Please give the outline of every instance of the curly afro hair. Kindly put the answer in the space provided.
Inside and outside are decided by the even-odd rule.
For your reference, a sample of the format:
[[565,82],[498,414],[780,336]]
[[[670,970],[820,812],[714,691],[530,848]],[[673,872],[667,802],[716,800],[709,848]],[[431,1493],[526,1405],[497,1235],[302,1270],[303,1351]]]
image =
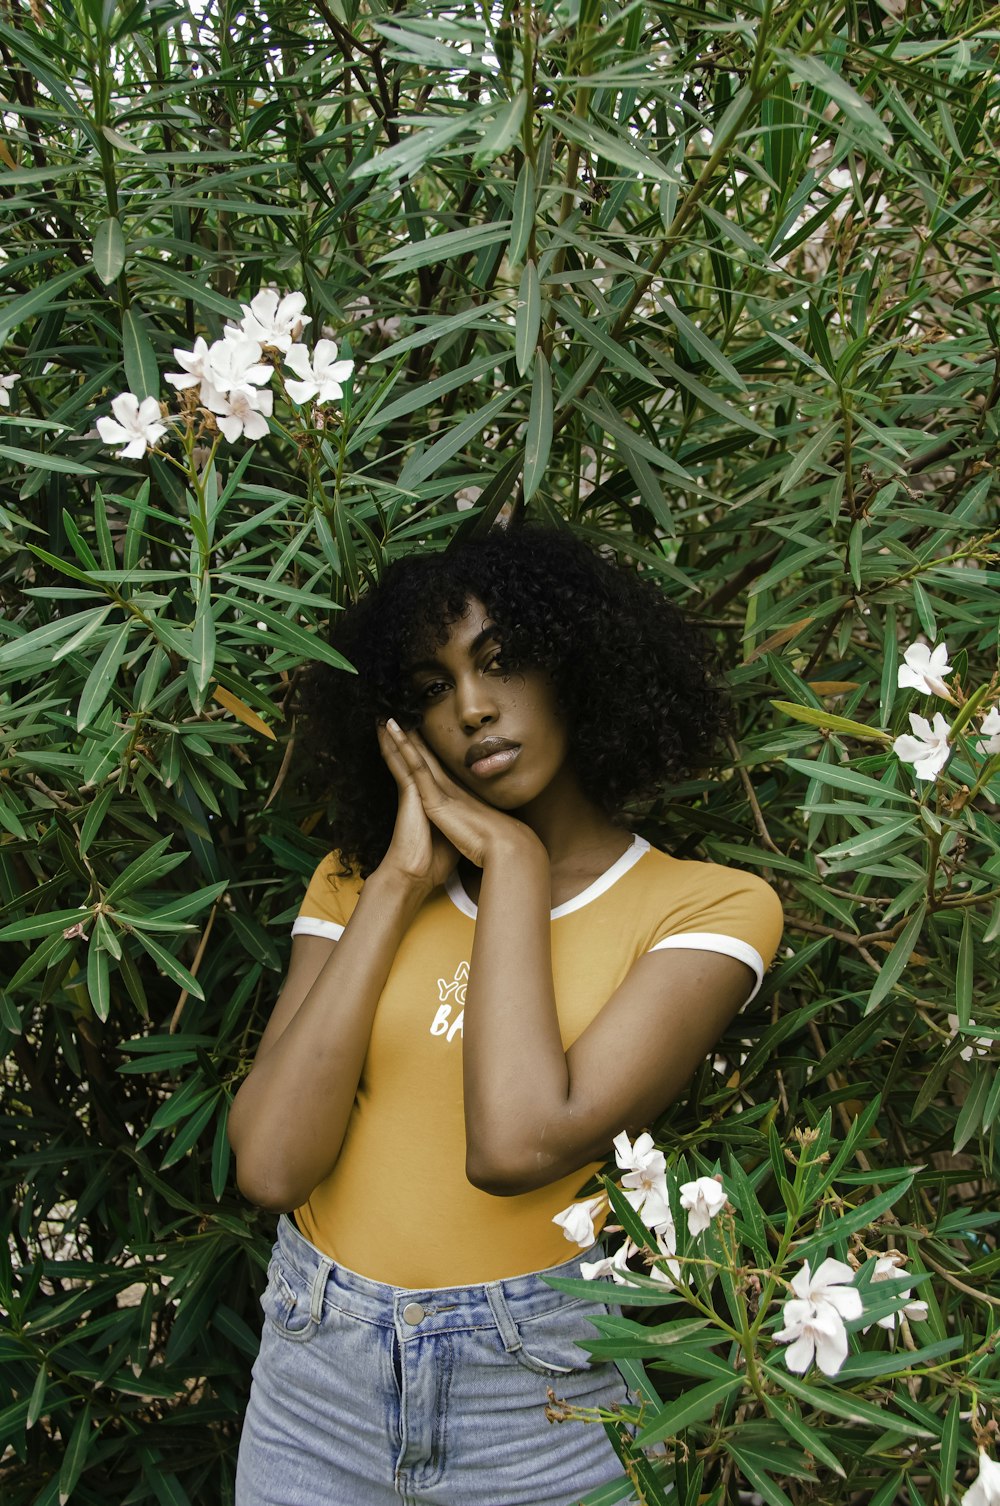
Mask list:
[[551,674],[568,730],[571,760],[584,793],[613,819],[710,759],[724,721],[725,697],[713,674],[711,651],[701,632],[663,595],[659,582],[598,553],[568,529],[528,524],[453,543],[446,551],[405,557],[388,566],[375,588],[333,619],[330,642],[358,670],[355,676],[318,663],[309,667],[297,702],[311,774],[319,777],[335,812],[337,843],[342,859],[365,877],[377,867],[389,845],[396,812],[396,787],[378,751],[376,724],[391,715],[409,729],[420,724],[408,667],[444,643],[472,597],[482,602],[495,625],[505,669],[542,668]]

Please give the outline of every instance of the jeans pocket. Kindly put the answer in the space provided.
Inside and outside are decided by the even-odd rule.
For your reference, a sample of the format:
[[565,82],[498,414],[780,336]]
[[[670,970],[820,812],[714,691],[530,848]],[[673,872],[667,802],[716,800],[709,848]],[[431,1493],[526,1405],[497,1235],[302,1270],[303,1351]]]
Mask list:
[[510,1351],[518,1363],[535,1373],[553,1377],[582,1373],[601,1365],[603,1361],[593,1361],[580,1344],[596,1339],[599,1335],[591,1319],[606,1314],[608,1309],[603,1303],[582,1300],[560,1306],[548,1312],[516,1322],[515,1327],[520,1343]]
[[284,1338],[298,1343],[311,1339],[318,1330],[319,1323],[311,1311],[311,1293],[300,1275],[293,1268],[283,1264],[277,1256],[273,1256],[268,1269],[268,1281],[260,1300],[266,1321]]

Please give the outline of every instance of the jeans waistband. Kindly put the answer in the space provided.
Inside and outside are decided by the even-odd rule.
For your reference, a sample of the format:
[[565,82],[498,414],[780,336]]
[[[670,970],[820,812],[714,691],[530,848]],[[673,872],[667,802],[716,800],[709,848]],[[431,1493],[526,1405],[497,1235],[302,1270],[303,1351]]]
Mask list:
[[[318,1322],[326,1304],[359,1319],[392,1326],[404,1306],[419,1305],[427,1317],[432,1317],[434,1330],[467,1327],[472,1323],[493,1321],[499,1308],[504,1310],[518,1323],[581,1300],[549,1286],[543,1277],[580,1277],[580,1261],[599,1258],[602,1251],[599,1244],[552,1268],[491,1282],[457,1287],[417,1289],[391,1286],[365,1277],[342,1266],[315,1248],[300,1232],[291,1218],[283,1213],[278,1224],[278,1243],[282,1260],[292,1267],[311,1293],[311,1317]],[[604,1280],[593,1281],[595,1303],[615,1302]]]

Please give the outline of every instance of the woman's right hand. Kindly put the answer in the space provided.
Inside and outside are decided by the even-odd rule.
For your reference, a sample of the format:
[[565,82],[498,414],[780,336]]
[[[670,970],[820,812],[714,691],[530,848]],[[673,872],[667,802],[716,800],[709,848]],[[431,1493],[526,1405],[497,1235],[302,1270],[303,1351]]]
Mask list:
[[380,724],[377,730],[380,751],[397,785],[398,809],[391,842],[380,868],[427,892],[444,883],[455,868],[459,857],[458,851],[428,819],[414,779],[403,759],[399,749],[384,725]]

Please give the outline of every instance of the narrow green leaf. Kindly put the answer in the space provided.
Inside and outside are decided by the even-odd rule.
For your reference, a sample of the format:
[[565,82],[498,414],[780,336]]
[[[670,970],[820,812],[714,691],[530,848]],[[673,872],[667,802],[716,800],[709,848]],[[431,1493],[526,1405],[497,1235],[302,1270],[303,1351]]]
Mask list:
[[523,482],[524,500],[526,504],[536,492],[544,476],[551,447],[553,424],[552,386],[549,366],[543,352],[539,351],[536,356],[525,442],[525,461]]
[[741,391],[746,390],[746,385],[738,371],[700,327],[667,298],[657,299],[659,308],[670,318],[679,332],[696,353],[721,376]]
[[36,1423],[43,1410],[47,1387],[47,1362],[43,1359],[34,1383],[29,1401],[25,1426],[28,1430]]
[[942,1430],[938,1466],[938,1475],[942,1502],[946,1503],[957,1498],[956,1473],[960,1427],[961,1400],[959,1396],[954,1396],[949,1406]]
[[794,1403],[782,1407],[776,1398],[769,1398],[769,1411],[771,1416],[776,1418],[798,1445],[830,1468],[841,1478],[845,1478],[845,1472],[835,1453],[825,1443],[821,1435],[803,1421]]
[[[646,385],[659,388],[661,383],[640,360],[622,345],[611,337],[602,323],[586,317],[580,311],[573,299],[564,296],[558,299],[556,306],[557,313],[581,336],[585,344],[609,363],[612,374],[627,373]],[[666,357],[660,357],[661,363],[665,362]]]
[[106,889],[103,902],[112,905],[123,895],[128,895],[162,877],[186,860],[189,854],[185,852],[168,853],[167,849],[173,839],[170,835],[160,839],[131,862]]
[[[727,1437],[724,1442],[727,1451],[736,1463],[745,1480],[769,1506],[792,1506],[791,1500],[764,1468],[762,1459],[745,1448],[740,1447]],[[771,1468],[781,1468],[780,1464],[776,1461]]]
[[487,125],[481,136],[480,141],[473,158],[473,169],[483,168],[508,149],[516,139],[520,132],[527,102],[527,91],[521,88],[511,100],[498,108],[495,118]]
[[687,1390],[679,1399],[660,1408],[649,1423],[640,1430],[635,1439],[637,1445],[644,1448],[650,1445],[675,1436],[694,1423],[705,1421],[711,1417],[719,1405],[735,1392],[743,1388],[744,1377],[730,1375]]
[[957,1154],[976,1133],[981,1129],[986,1105],[993,1082],[992,1073],[988,1074],[979,1069],[974,1076],[972,1086],[966,1097],[956,1123],[953,1140],[953,1152]]
[[142,319],[131,307],[122,316],[122,333],[125,375],[129,390],[141,400],[149,396],[159,398],[160,378],[156,358]]
[[511,266],[519,265],[528,247],[535,218],[535,170],[531,161],[525,157],[518,175],[514,196],[508,256]]
[[121,224],[115,216],[109,216],[99,225],[94,237],[92,255],[93,264],[98,276],[105,285],[113,283],[122,271],[125,263],[126,251],[125,242]]
[[823,850],[821,855],[825,861],[862,858],[877,853],[899,837],[908,833],[918,834],[920,829],[916,816],[901,816],[897,813],[870,809],[868,814],[871,819],[879,823]]
[[165,1171],[182,1159],[194,1146],[205,1128],[215,1114],[219,1095],[214,1094],[193,1113],[174,1138],[160,1165],[160,1172]]
[[972,925],[972,911],[966,908],[963,915],[962,927],[957,960],[955,995],[955,1003],[959,1024],[962,1029],[968,1029],[970,1022],[973,997],[974,958],[974,935]]
[[134,621],[131,617],[112,629],[100,656],[90,672],[81,693],[77,716],[77,729],[81,730],[91,725],[95,717],[104,705],[111,685],[117,675],[126,652],[128,637]]
[[490,352],[428,383],[416,384],[393,402],[383,407],[369,410],[354,436],[350,449],[357,448],[370,433],[382,431],[397,419],[408,415],[418,408],[425,409],[442,396],[458,387],[470,384],[485,374],[494,372],[504,357],[494,352]]
[[510,221],[503,220],[438,234],[421,241],[412,241],[377,258],[377,264],[395,264],[394,269],[407,273],[427,265],[451,261],[455,258],[496,242],[509,239]]
[[77,907],[45,912],[10,922],[0,928],[0,941],[28,940],[60,933],[66,928],[81,922],[89,924],[92,913],[85,907]]
[[142,261],[147,276],[154,277],[164,282],[171,290],[200,308],[236,320],[242,316],[240,302],[224,296],[195,279],[180,272],[170,263],[158,259]]
[[817,708],[777,700],[770,703],[775,709],[794,719],[819,728],[852,736],[863,740],[887,743],[892,740],[888,734],[882,731]]
[[820,428],[814,436],[792,456],[791,463],[783,471],[778,491],[778,496],[784,496],[794,489],[801,477],[811,470],[819,470],[824,474],[831,474],[830,468],[821,462],[820,458],[831,446],[840,428],[840,420],[832,420]]
[[836,103],[847,117],[865,128],[878,141],[886,145],[892,140],[890,130],[876,113],[839,74],[814,54],[805,55],[778,47],[775,56],[787,67],[792,78],[818,87]]
[[[847,765],[831,765],[809,760],[785,758],[785,766],[807,776],[821,784],[853,793],[871,800],[883,800],[915,806],[917,801],[907,792],[899,791],[855,770]],[[867,807],[858,807],[858,814],[865,814]]]
[[769,1378],[786,1391],[815,1410],[874,1427],[880,1435],[888,1428],[899,1432],[902,1436],[933,1437],[933,1433],[886,1409],[868,1402],[849,1392],[838,1389],[835,1385],[819,1387],[807,1383],[786,1370],[783,1364],[772,1362],[764,1367]]
[[[353,668],[341,655],[331,648],[321,632],[312,633],[280,614],[258,602],[248,609],[246,603],[234,597],[226,597],[244,613],[243,620],[235,625],[232,630],[237,636],[268,645],[273,649],[286,651],[300,658],[317,659],[348,672],[353,672]],[[257,629],[256,623],[258,619],[267,625],[267,631]]]
[[922,902],[913,913],[882,966],[877,979],[866,1004],[865,1013],[870,1013],[887,995],[904,970],[915,947],[922,927],[926,911],[926,903]]
[[227,1134],[229,1102],[225,1100],[218,1117],[213,1145],[211,1163],[211,1183],[213,1195],[216,1201],[220,1201],[226,1189],[231,1157],[231,1150]]
[[79,476],[92,476],[96,474],[94,468],[79,461],[71,460],[59,455],[37,452],[10,445],[0,444],[0,457],[9,460],[15,464],[41,471]]
[[515,358],[518,374],[523,377],[530,368],[535,353],[541,316],[541,297],[538,273],[534,260],[527,260],[521,276],[516,307],[515,330]]
[[88,944],[87,967],[87,985],[89,996],[97,1018],[102,1021],[107,1019],[110,1009],[110,967],[108,954],[94,933]]
[[192,635],[191,658],[199,700],[195,710],[201,710],[201,702],[212,678],[215,663],[216,643],[216,631],[211,598],[211,576],[206,574],[200,581],[196,612]]
[[63,292],[78,281],[84,269],[79,266],[54,278],[46,279],[37,287],[9,301],[0,308],[0,340],[6,340],[10,332],[32,317],[43,312],[58,299]]
[[108,786],[97,794],[92,800],[82,823],[80,832],[79,851],[81,857],[85,856],[92,842],[99,831],[116,791],[113,786]]
[[506,408],[510,400],[510,393],[505,389],[494,395],[489,402],[454,426],[432,445],[406,464],[400,474],[399,484],[402,489],[416,486],[433,475],[450,459],[464,449],[470,442],[479,437],[496,416]]
[[134,934],[139,942],[157,964],[161,971],[196,998],[203,999],[204,993],[195,976],[182,964],[148,934],[137,929]]
[[[854,1233],[871,1225],[898,1202],[912,1184],[915,1170],[848,1214],[839,1214],[835,1221],[823,1226],[810,1236],[794,1245],[794,1258],[813,1260],[816,1255],[826,1249],[834,1238],[838,1240],[846,1239]],[[871,1296],[878,1301],[878,1288]]]
[[656,363],[671,379],[672,383],[685,389],[704,406],[714,411],[727,421],[759,437],[766,438],[767,432],[750,416],[721,397],[711,388],[647,342],[643,341],[643,347],[649,351]]
[[58,1498],[59,1506],[64,1506],[71,1496],[83,1470],[90,1447],[96,1436],[91,1430],[91,1404],[87,1400],[78,1416],[69,1439],[59,1472]]

